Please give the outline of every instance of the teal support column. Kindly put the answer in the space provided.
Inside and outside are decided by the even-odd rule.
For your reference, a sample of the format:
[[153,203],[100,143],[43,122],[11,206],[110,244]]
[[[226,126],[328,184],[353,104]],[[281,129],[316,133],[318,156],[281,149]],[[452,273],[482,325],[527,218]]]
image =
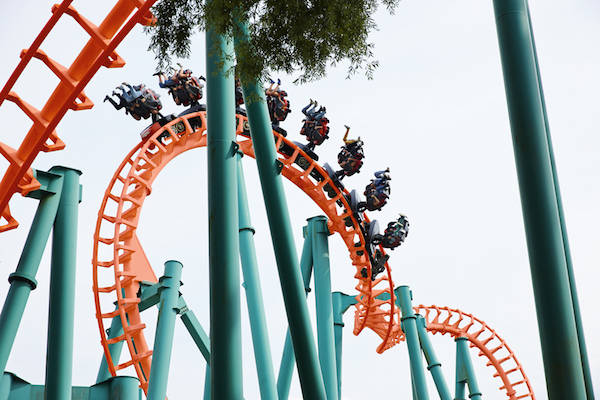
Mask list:
[[42,256],[56,216],[60,200],[63,181],[62,175],[56,175],[49,185],[50,191],[41,198],[15,272],[9,275],[10,286],[0,316],[0,375],[4,373],[9,356],[31,291],[35,289],[37,285],[36,276]]
[[[266,105],[264,90],[256,79],[252,82],[242,82],[243,95],[246,100],[246,107],[250,128],[270,229],[282,290],[293,345],[297,360],[298,372],[304,398],[317,400],[326,398],[318,361],[306,300],[301,279],[285,195],[281,178],[279,174],[271,122]],[[236,47],[249,40],[245,28],[245,37],[236,38]]]
[[529,7],[527,3],[527,11],[530,34],[531,34],[532,44],[540,93],[550,159],[552,169],[554,186],[557,200],[557,204],[561,227],[561,229],[570,289],[574,312],[580,355],[582,363],[587,400],[594,400],[593,386],[583,326],[579,304],[573,267],[564,213],[560,188],[552,144],[550,128],[547,113],[544,94],[536,48]]
[[340,292],[333,292],[332,296],[334,323],[335,345],[336,366],[337,376],[338,399],[341,399],[342,366],[342,357],[343,327],[345,326],[343,320],[343,315],[351,305],[356,304],[356,300],[354,296],[347,295]]
[[465,337],[459,337],[455,339],[457,345],[456,360],[456,393],[455,400],[466,400],[465,395],[465,384],[468,385],[469,391],[469,399],[474,400],[481,400],[482,396],[476,378],[469,353],[468,339]]
[[525,0],[494,0],[496,20],[513,141],[530,264],[546,378],[549,399],[586,398],[584,378],[566,261],[564,244],[553,173],[537,69]]
[[416,316],[412,307],[412,295],[408,286],[399,286],[395,291],[397,298],[397,303],[401,309],[402,316],[401,321],[401,325],[406,337],[406,341],[409,353],[411,372],[414,389],[417,395],[416,400],[429,400],[422,358],[416,322]]
[[80,171],[59,166],[51,168],[50,172],[63,176],[62,194],[54,224],[52,246],[48,327],[46,370],[45,382],[47,400],[62,400],[71,398],[73,350],[75,294],[78,207],[81,197],[79,179]]
[[239,227],[240,254],[245,290],[253,344],[261,398],[265,400],[277,400],[277,392],[270,347],[266,320],[254,241],[254,230],[251,225],[251,221],[241,159],[241,153],[238,152],[237,163]]
[[210,400],[211,398],[211,378],[210,365],[207,364],[205,372],[205,382],[204,389],[203,400]]
[[441,365],[437,357],[427,334],[425,320],[421,315],[417,315],[417,329],[420,343],[427,362],[427,368],[430,372],[441,400],[453,400],[449,390],[443,375]]
[[338,400],[336,359],[335,348],[333,311],[331,287],[331,278],[328,241],[329,231],[327,224],[327,218],[323,216],[317,216],[308,219],[308,228],[312,245],[316,309],[317,331],[319,358],[326,393],[328,400]]
[[216,34],[209,21],[207,25],[206,35],[208,136],[207,140],[208,162],[209,251],[211,353],[211,386],[213,399],[241,399],[243,395],[242,385],[240,283],[236,163],[234,81],[232,70],[233,42],[228,38]]
[[[288,400],[295,361],[295,357],[289,329],[287,330],[286,337],[280,365],[277,383],[277,388],[279,400]],[[305,240],[301,257],[300,267],[305,290],[306,297],[310,291],[310,281],[312,273],[312,265],[313,259],[312,244],[307,227],[304,227],[303,232]]]
[[180,317],[185,326],[207,363],[210,363],[210,340],[208,336],[200,324],[195,315],[191,310],[187,309],[187,306],[184,306],[185,310],[180,309],[177,311],[181,313]]
[[[108,333],[108,340],[119,336],[123,334],[123,330],[120,316],[118,315],[112,319],[110,327]],[[102,382],[112,377],[109,370],[105,355],[103,355],[100,367],[97,376],[96,383]],[[119,360],[124,341],[120,341],[108,345],[110,354],[112,359],[115,364],[118,364],[118,360]]]
[[150,400],[164,400],[166,396],[168,379],[174,334],[176,317],[178,312],[176,308],[179,299],[182,270],[182,265],[179,261],[170,260],[165,263],[165,271],[163,276],[159,279],[160,285],[159,291],[160,295],[159,311],[153,348],[152,360],[147,397]]

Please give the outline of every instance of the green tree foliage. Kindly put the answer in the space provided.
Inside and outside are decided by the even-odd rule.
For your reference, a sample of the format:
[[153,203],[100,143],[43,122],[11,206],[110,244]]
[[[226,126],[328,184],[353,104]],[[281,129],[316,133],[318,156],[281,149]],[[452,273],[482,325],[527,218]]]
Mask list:
[[250,78],[263,78],[276,70],[298,75],[298,81],[303,82],[320,78],[325,75],[327,66],[344,62],[348,64],[348,77],[361,71],[370,79],[378,64],[373,55],[374,44],[369,41],[369,33],[377,28],[372,16],[380,5],[384,6],[392,13],[400,0],[215,0],[204,2],[200,0],[162,0],[153,7],[153,12],[157,19],[156,25],[146,29],[151,37],[150,49],[155,52],[159,69],[164,69],[171,64],[171,56],[189,58],[191,49],[190,36],[197,30],[204,31],[208,20],[216,33],[235,35],[239,33],[238,21],[247,21],[251,39],[250,43],[238,49],[241,53],[237,62],[237,72],[243,80]]

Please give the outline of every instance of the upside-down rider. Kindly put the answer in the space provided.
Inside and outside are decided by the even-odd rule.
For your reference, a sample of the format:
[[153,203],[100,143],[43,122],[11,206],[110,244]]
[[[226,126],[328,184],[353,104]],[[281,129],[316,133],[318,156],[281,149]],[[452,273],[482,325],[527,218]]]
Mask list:
[[138,85],[133,86],[128,83],[124,82],[114,90],[111,95],[118,98],[119,102],[116,102],[113,98],[108,95],[103,100],[108,101],[118,110],[124,107],[126,114],[130,114],[135,120],[146,119],[152,117],[152,121],[155,122],[163,116],[160,113],[162,105],[159,99],[159,95],[151,89],[147,88],[143,83]]
[[285,97],[288,95],[286,91],[280,89],[281,82],[279,78],[275,86],[275,81],[271,80],[269,88],[265,89],[265,94],[269,113],[273,128],[278,131],[284,131],[279,127],[279,123],[285,120],[291,111],[289,100]]
[[309,142],[306,147],[312,151],[317,146],[323,143],[328,137],[329,129],[328,125],[329,121],[325,116],[326,112],[326,107],[321,107],[317,109],[318,102],[310,99],[310,103],[302,109],[302,113],[307,117],[303,121],[303,125],[301,129],[300,134],[305,136]]
[[197,104],[198,102],[203,96],[202,90],[205,84],[200,81],[205,80],[204,76],[197,77],[193,76],[191,69],[183,69],[182,65],[178,63],[179,69],[171,77],[167,79],[166,75],[160,71],[154,74],[154,75],[159,77],[159,87],[169,89],[169,94],[171,94],[176,104],[187,106]]
[[350,129],[349,125],[345,125],[346,131],[343,139],[344,145],[338,155],[338,163],[343,170],[336,172],[336,176],[341,179],[345,176],[350,176],[359,172],[363,164],[364,153],[363,150],[363,143],[360,138],[360,136],[356,139],[348,139]]
[[390,195],[390,186],[389,182],[391,178],[389,174],[390,170],[388,167],[386,170],[378,171],[374,173],[376,179],[371,179],[371,183],[366,186],[364,193],[366,197],[366,208],[371,211],[380,210],[386,203]]

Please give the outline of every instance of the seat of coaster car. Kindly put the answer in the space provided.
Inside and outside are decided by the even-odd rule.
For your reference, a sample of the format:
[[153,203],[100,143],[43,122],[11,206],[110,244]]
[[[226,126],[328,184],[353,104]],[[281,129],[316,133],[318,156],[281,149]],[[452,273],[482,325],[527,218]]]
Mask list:
[[318,155],[308,148],[306,144],[303,144],[299,142],[295,141],[293,141],[294,144],[299,147],[310,157],[315,161],[318,161],[319,159]]
[[338,173],[334,171],[332,167],[327,163],[323,164],[323,168],[328,174],[330,178],[340,190],[344,190],[344,186],[340,180],[339,177]]
[[178,117],[179,117],[192,113],[201,111],[205,111],[208,109],[207,108],[206,104],[202,104],[195,102],[197,103],[192,103],[189,108],[188,108],[179,114],[178,113]]
[[169,115],[163,117],[148,126],[143,130],[140,133],[141,139],[144,140],[160,129],[161,127],[174,120],[177,117],[173,114],[169,114]]
[[358,213],[365,210],[364,206],[365,202],[360,193],[355,190],[357,189],[353,189],[350,193],[350,201],[349,199],[351,209],[354,213]]

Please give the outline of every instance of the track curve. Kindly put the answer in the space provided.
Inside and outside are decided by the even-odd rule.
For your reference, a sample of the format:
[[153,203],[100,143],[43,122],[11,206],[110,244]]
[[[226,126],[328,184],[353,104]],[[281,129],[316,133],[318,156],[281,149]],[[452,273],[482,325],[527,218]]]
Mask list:
[[465,337],[469,340],[471,348],[476,347],[479,351],[479,356],[487,358],[487,366],[492,366],[495,370],[494,377],[500,378],[502,385],[499,389],[504,391],[509,400],[528,399],[535,400],[534,392],[522,366],[511,349],[495,330],[489,327],[486,323],[470,314],[461,311],[461,310],[444,307],[419,305],[414,308],[415,312],[422,315],[425,319],[427,330],[434,334],[441,333],[442,335],[449,334],[453,337]]
[[[176,156],[191,149],[206,146],[206,112],[197,112],[185,115],[170,122],[131,150],[114,175],[105,194],[98,216],[94,238],[93,261],[93,286],[97,319],[102,343],[110,372],[115,375],[117,370],[133,366],[145,391],[150,369],[152,352],[148,347],[143,332],[145,326],[141,320],[137,295],[140,281],[157,281],[136,234],[137,226],[145,198],[151,193],[152,184],[162,169]],[[399,324],[399,314],[396,306],[390,267],[386,262],[384,273],[374,280],[370,278],[371,267],[365,246],[365,240],[359,225],[346,199],[348,192],[337,187],[324,169],[307,155],[301,148],[273,130],[274,139],[282,168],[281,173],[309,196],[329,218],[329,230],[340,234],[348,249],[351,260],[356,269],[355,276],[358,280],[354,333],[358,335],[366,326],[377,333],[383,340],[376,350],[381,353],[398,342]],[[238,114],[236,132],[240,149],[246,156],[255,157],[246,117]],[[108,344],[125,340],[131,356],[128,361],[116,365],[109,354]],[[106,335],[104,321],[119,315],[125,332],[122,336],[109,340]],[[389,300],[374,299],[382,293],[388,293]],[[367,268],[368,277],[364,278],[361,274],[362,268]],[[117,309],[105,309],[112,306],[116,296]],[[108,253],[112,255],[109,259],[103,259],[101,255]],[[111,278],[107,283],[105,275],[109,270]]]

